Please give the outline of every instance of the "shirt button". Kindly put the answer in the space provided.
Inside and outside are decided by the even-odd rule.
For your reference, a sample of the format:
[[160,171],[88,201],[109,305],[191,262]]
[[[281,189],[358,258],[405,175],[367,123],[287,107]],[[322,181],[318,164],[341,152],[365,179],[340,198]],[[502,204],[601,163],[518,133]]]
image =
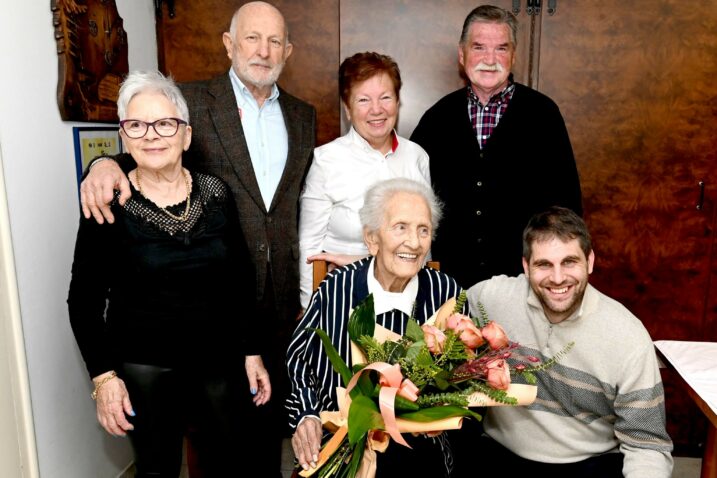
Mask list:
[[476,210],[476,215],[480,216],[482,213],[479,209],[477,212]]
[[482,181],[477,181],[476,185],[479,187],[483,186],[482,185]]

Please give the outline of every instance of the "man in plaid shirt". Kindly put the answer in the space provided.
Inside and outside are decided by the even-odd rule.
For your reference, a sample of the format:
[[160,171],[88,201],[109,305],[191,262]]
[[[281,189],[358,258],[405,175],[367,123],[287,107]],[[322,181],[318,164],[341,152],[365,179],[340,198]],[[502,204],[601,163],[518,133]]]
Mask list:
[[582,213],[580,184],[572,149],[564,121],[556,104],[545,95],[513,81],[511,70],[515,60],[517,20],[513,14],[499,7],[484,4],[473,10],[465,20],[458,50],[459,61],[470,84],[441,99],[423,115],[411,138],[425,149],[429,156],[431,177],[436,192],[446,206],[439,237],[433,243],[432,256],[441,263],[441,270],[453,276],[462,285],[467,286],[499,274],[517,275],[522,272],[521,258],[522,254],[521,233],[531,216],[551,206],[559,205]]

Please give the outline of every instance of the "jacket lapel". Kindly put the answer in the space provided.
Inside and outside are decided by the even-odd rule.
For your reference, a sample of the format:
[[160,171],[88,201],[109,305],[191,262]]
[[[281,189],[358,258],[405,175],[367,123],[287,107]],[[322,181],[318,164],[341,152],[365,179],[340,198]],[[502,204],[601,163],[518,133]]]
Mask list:
[[219,139],[227,157],[238,178],[254,201],[262,210],[266,210],[254,172],[248,148],[241,123],[236,100],[228,73],[213,80],[209,87],[209,93],[213,99],[213,104],[209,106],[210,115]]
[[287,95],[284,91],[280,89],[279,102],[287,131],[288,145],[287,160],[280,181],[278,185],[271,204],[270,210],[276,207],[282,195],[293,182],[296,175],[303,174],[301,149],[302,143],[302,133],[304,125],[296,113],[294,106],[287,99]]

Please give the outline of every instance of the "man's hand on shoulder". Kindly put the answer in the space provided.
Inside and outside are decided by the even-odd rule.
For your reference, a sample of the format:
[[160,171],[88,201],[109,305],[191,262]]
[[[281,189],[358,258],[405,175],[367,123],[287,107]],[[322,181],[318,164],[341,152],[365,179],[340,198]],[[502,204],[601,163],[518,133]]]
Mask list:
[[128,179],[114,159],[107,160],[97,161],[90,167],[90,171],[82,182],[80,187],[82,211],[85,218],[89,219],[91,215],[100,225],[106,220],[110,223],[114,223],[114,217],[109,206],[113,199],[115,190],[120,190],[119,203],[123,205],[131,195]]

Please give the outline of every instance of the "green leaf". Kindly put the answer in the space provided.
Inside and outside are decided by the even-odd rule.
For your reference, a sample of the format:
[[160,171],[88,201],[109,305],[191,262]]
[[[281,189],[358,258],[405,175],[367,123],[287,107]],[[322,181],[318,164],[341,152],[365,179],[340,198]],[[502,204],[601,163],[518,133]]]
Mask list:
[[350,340],[358,343],[358,339],[363,335],[373,337],[375,328],[375,313],[373,295],[369,294],[352,312],[348,324],[348,331]]
[[403,397],[399,395],[395,395],[394,407],[396,411],[418,411],[420,408],[416,403]]
[[365,437],[368,431],[374,429],[379,429],[383,430],[385,426],[377,404],[370,398],[364,395],[359,395],[352,399],[349,411],[348,422],[348,428],[349,444],[354,445],[363,437]]
[[400,414],[400,418],[418,422],[428,422],[453,417],[472,417],[478,420],[482,419],[481,415],[474,412],[467,408],[450,405],[442,406],[421,409],[417,411]]
[[424,338],[423,329],[418,325],[417,321],[413,319],[409,319],[407,325],[405,336],[409,338],[415,342],[422,341]]
[[434,375],[433,379],[436,386],[439,390],[444,391],[449,388],[451,384],[448,382],[449,374],[446,370],[442,370]]
[[354,447],[348,469],[348,478],[355,478],[357,472],[360,466],[363,457],[364,451],[366,445],[367,435],[363,435]]
[[525,371],[527,372],[522,372],[521,374],[524,378],[528,384],[535,385],[537,382],[536,376],[533,373]]
[[366,396],[371,397],[375,393],[375,389],[379,386],[374,383],[371,372],[366,372],[361,375],[358,380],[357,385],[351,392],[352,399],[358,394],[352,393],[356,390],[360,390],[360,393]]
[[327,334],[322,329],[312,328],[307,328],[307,330],[312,331],[318,335],[324,346],[326,354],[330,361],[335,371],[341,375],[344,387],[347,387],[352,375],[351,371],[347,365],[338,353]]
[[425,345],[425,343],[421,342],[421,346],[418,354],[415,358],[415,364],[421,366],[432,366],[435,362],[433,356]]
[[467,298],[466,290],[462,290],[459,295],[456,299],[456,303],[454,308],[453,313],[463,313],[463,309],[464,309]]
[[422,340],[415,342],[408,347],[405,357],[408,359],[413,360],[417,359],[421,350],[421,348],[425,346],[425,342]]

